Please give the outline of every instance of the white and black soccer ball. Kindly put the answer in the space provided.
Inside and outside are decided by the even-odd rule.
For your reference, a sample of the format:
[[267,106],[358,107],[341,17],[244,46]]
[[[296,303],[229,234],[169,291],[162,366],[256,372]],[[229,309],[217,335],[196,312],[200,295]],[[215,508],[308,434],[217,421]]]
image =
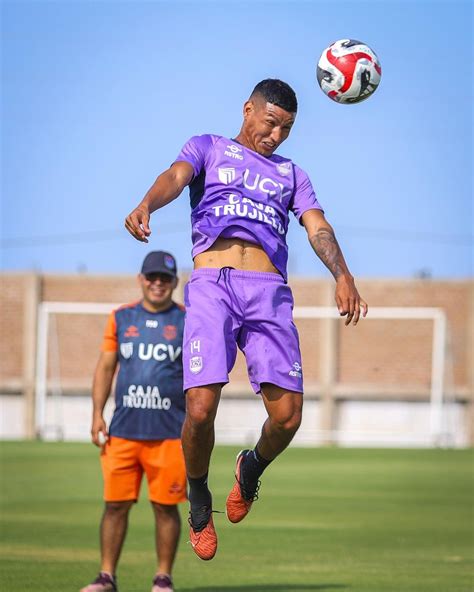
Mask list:
[[317,65],[317,80],[323,92],[331,99],[339,103],[358,103],[370,97],[380,84],[382,70],[378,57],[372,49],[360,41],[348,39],[342,39],[333,43],[323,51]]

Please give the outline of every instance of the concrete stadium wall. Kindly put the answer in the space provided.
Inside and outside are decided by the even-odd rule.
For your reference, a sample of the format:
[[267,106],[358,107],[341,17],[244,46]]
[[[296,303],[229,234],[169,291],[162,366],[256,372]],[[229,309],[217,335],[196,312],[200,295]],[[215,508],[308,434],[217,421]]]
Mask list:
[[[361,322],[357,328],[347,327],[339,320],[319,320],[297,320],[300,334],[306,390],[305,423],[298,438],[300,443],[336,442],[342,444],[364,443],[365,434],[372,430],[376,443],[416,442],[429,415],[427,408],[431,375],[431,345],[432,325],[430,321],[369,320]],[[34,414],[37,308],[41,301],[84,302],[129,302],[139,298],[138,284],[133,276],[2,274],[0,278],[0,325],[2,329],[0,341],[0,438],[34,437]],[[449,332],[449,343],[445,395],[450,402],[445,411],[453,427],[455,445],[473,444],[474,322],[474,283],[470,281],[394,280],[359,280],[359,291],[371,306],[440,307],[447,313]],[[65,395],[60,406],[68,424],[66,438],[83,439],[84,423],[88,425],[89,405],[88,394],[104,328],[105,316],[56,316],[49,346],[59,348],[59,359],[49,356],[48,376],[51,382],[58,380]],[[225,388],[217,426],[218,439],[244,439],[260,427],[261,403],[250,392],[243,357],[239,354],[229,385]],[[334,283],[329,280],[290,278],[296,306],[333,306]],[[182,303],[183,277],[175,298]],[[58,413],[58,406],[51,405],[50,414]],[[226,419],[228,414],[236,421],[230,426]],[[247,427],[235,430],[235,424]]]
[[[317,446],[329,443],[342,446],[427,447],[434,445],[429,433],[430,427],[429,403],[422,401],[384,401],[340,400],[337,404],[336,431],[332,434],[321,430],[321,402],[315,399],[306,399],[302,424],[292,444],[298,446]],[[260,434],[261,427],[266,417],[264,407],[258,396],[253,395],[237,398],[224,396],[219,407],[216,423],[216,443],[221,444],[234,444],[240,447],[254,445]],[[47,440],[89,441],[91,417],[91,401],[89,396],[79,396],[49,397],[46,411],[47,425],[42,437]],[[1,395],[0,434],[1,439],[24,439],[23,419],[25,411],[25,398],[17,395]],[[468,427],[465,418],[465,404],[458,402],[449,402],[444,409],[448,426],[447,436],[435,444],[444,446],[465,447],[470,445]],[[110,420],[113,410],[113,400],[109,399],[105,414],[106,419]]]

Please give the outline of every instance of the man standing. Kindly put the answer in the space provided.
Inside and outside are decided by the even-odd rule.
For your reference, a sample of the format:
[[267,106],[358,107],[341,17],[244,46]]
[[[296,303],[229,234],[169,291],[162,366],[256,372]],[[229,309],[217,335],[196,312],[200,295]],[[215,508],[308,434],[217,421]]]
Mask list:
[[335,301],[346,325],[357,324],[361,313],[365,316],[368,307],[358,293],[332,228],[326,220],[307,174],[290,160],[275,154],[276,149],[288,136],[296,117],[297,99],[292,88],[280,80],[268,79],[257,84],[243,108],[243,123],[239,134],[233,139],[210,134],[191,138],[183,148],[173,165],[159,176],[142,201],[126,219],[126,228],[138,240],[148,243],[150,214],[175,199],[188,184],[190,189],[194,268],[184,296],[187,313],[183,349],[184,387],[186,391],[187,409],[182,435],[190,498],[190,539],[197,556],[211,560],[217,550],[217,538],[212,519],[212,497],[208,487],[208,470],[214,442],[214,422],[222,388],[235,361],[237,345],[245,354],[250,381],[255,392],[261,394],[268,416],[254,450],[238,453],[235,474],[236,482],[225,503],[230,522],[238,522],[246,516],[256,498],[262,472],[290,443],[301,422],[303,384],[297,331],[292,319],[293,298],[287,283],[288,250],[286,240],[290,210],[305,228],[312,248],[336,279]]
[[[105,507],[100,528],[101,568],[98,577],[80,592],[117,592],[116,568],[126,535],[129,511],[138,498],[143,472],[147,477],[150,500],[155,518],[157,569],[153,582],[152,592],[173,592],[171,575],[180,533],[180,519],[177,504],[186,500],[186,476],[180,436],[185,412],[182,366],[182,345],[185,310],[172,301],[172,294],[178,283],[175,258],[167,252],[155,251],[145,257],[138,279],[144,297],[138,302],[123,306],[111,313],[106,329],[101,354],[95,371],[92,395],[93,402],[92,443],[102,447],[101,462],[104,481]],[[103,416],[103,411],[109,395],[117,366],[119,366],[115,391],[115,410],[108,432]]]

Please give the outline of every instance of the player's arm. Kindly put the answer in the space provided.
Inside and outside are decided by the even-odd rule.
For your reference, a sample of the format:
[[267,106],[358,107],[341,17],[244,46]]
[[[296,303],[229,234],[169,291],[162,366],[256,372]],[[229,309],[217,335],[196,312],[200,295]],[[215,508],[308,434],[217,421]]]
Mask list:
[[191,182],[194,174],[193,166],[189,163],[185,161],[180,161],[174,163],[169,169],[160,174],[141,202],[127,217],[125,221],[125,226],[133,237],[142,242],[148,242],[148,238],[151,233],[149,226],[150,215],[156,210],[163,207],[178,197],[186,186]]
[[119,357],[115,351],[102,351],[95,370],[92,391],[93,413],[91,433],[92,442],[97,446],[101,445],[98,438],[98,433],[101,431],[107,438],[107,427],[103,415],[103,411],[112,388],[112,384]]
[[354,282],[354,278],[350,273],[332,227],[327,221],[322,211],[317,209],[311,209],[303,213],[301,220],[307,232],[310,244],[315,252],[336,279],[336,288],[335,299],[340,315],[347,317],[344,325],[348,325],[352,322],[356,326],[361,314],[365,317],[368,310],[368,305],[360,296]]

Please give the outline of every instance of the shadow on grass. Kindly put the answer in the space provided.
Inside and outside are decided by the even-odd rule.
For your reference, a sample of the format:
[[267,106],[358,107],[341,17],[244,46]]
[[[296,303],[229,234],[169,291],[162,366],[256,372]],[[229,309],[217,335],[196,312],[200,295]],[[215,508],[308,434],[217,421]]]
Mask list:
[[279,584],[257,585],[252,584],[236,586],[232,585],[228,586],[221,586],[182,588],[182,592],[301,592],[312,592],[348,589],[348,585],[340,584],[323,583],[319,584],[293,584],[287,583],[285,584]]

